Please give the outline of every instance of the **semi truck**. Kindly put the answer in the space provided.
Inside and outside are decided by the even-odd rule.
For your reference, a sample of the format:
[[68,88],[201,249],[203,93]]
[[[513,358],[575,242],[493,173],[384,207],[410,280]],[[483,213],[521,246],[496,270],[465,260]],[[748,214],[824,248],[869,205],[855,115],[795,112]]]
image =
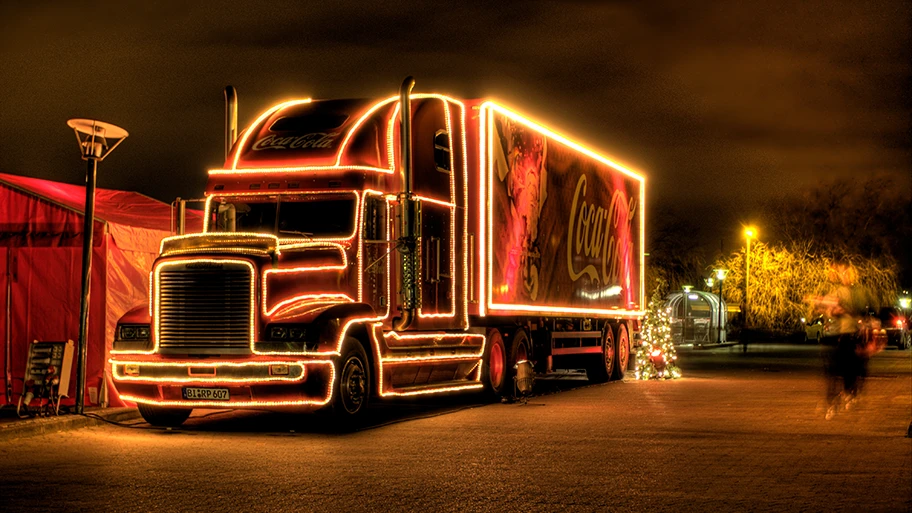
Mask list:
[[136,403],[145,421],[158,426],[180,426],[195,408],[246,408],[307,411],[324,410],[344,423],[361,420],[370,402],[386,398],[476,391],[495,398],[513,395],[516,369],[522,363],[541,375],[565,369],[585,370],[588,380],[598,383],[625,377],[644,305],[644,176],[498,102],[413,92],[414,80],[409,76],[394,96],[371,100],[293,100],[271,106],[236,136],[236,94],[226,88],[226,159],[223,168],[209,170],[202,232],[165,237],[150,275],[150,300],[119,319],[109,363],[119,397]]

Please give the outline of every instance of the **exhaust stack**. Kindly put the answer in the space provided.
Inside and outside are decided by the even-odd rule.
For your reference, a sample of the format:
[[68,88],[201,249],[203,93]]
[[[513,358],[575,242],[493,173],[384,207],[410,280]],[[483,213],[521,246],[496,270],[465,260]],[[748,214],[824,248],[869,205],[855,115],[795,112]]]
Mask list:
[[419,205],[413,198],[412,185],[411,139],[411,120],[410,93],[415,84],[413,77],[407,76],[400,87],[400,125],[401,161],[403,189],[399,196],[400,236],[397,247],[401,256],[400,289],[402,296],[402,316],[394,319],[393,326],[397,331],[405,330],[410,326],[421,303],[420,291],[418,285],[417,241],[421,237],[416,223]]
[[237,138],[237,93],[235,88],[229,85],[225,87],[224,94],[226,103],[225,120],[225,156],[226,160]]

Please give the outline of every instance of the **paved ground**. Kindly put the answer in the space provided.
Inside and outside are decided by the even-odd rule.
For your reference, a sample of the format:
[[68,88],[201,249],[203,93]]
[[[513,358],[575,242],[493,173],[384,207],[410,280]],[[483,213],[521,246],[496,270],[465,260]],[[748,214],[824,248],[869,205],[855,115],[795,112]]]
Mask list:
[[351,434],[332,434],[322,419],[255,412],[209,414],[193,418],[185,431],[154,430],[137,421],[131,429],[111,425],[0,442],[0,501],[6,511],[188,511],[365,510],[388,511],[646,511],[908,511],[912,510],[912,439],[905,436],[912,420],[912,352],[889,350],[874,357],[862,400],[853,408],[825,421],[822,405],[824,383],[815,346],[761,345],[742,355],[739,347],[680,351],[685,378],[663,382],[628,381],[592,387],[573,380],[539,383],[540,395],[523,404],[479,405],[473,397],[378,408],[371,428]]

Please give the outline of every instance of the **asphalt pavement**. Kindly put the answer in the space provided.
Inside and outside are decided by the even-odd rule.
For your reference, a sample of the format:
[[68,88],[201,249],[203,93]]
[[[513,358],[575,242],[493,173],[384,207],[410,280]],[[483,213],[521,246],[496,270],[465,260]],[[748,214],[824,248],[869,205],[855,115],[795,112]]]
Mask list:
[[824,415],[824,377],[817,347],[759,344],[748,348],[678,349],[684,378],[670,381],[626,381],[592,386],[575,374],[536,383],[536,396],[513,404],[487,404],[472,396],[406,401],[375,407],[370,423],[360,432],[338,434],[320,417],[257,412],[199,411],[179,430],[156,430],[137,419],[54,433],[0,440],[0,501],[6,511],[279,511],[420,511],[912,511],[912,439],[905,437],[912,418],[912,352],[887,350],[873,357],[860,402],[827,420]]

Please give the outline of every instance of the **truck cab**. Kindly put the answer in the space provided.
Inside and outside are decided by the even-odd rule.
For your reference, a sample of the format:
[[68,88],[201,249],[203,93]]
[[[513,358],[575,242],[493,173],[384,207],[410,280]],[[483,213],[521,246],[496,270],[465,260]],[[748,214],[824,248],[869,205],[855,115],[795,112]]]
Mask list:
[[[415,95],[410,98],[410,161],[416,171],[409,187],[402,184],[400,102],[396,97],[380,100],[300,100],[279,104],[258,117],[235,143],[223,169],[210,170],[203,232],[165,239],[151,274],[151,304],[122,318],[110,363],[121,398],[137,402],[146,420],[159,425],[180,424],[194,407],[331,408],[343,415],[359,415],[372,395],[402,395],[483,387],[480,378],[484,336],[468,329],[468,275],[455,270],[467,268],[467,211],[465,131],[466,105],[439,95]],[[415,274],[407,285],[418,300],[411,309],[403,309],[402,269]],[[410,226],[399,222],[405,202]]]

